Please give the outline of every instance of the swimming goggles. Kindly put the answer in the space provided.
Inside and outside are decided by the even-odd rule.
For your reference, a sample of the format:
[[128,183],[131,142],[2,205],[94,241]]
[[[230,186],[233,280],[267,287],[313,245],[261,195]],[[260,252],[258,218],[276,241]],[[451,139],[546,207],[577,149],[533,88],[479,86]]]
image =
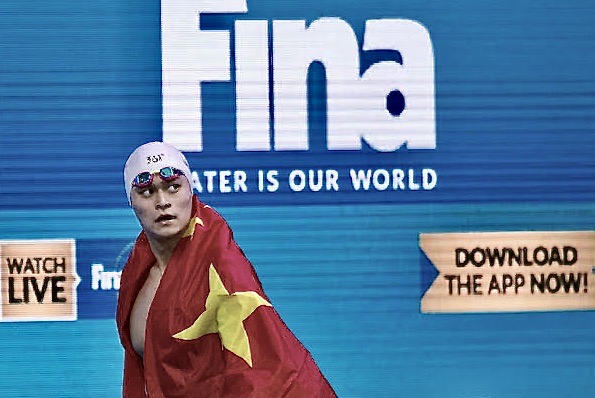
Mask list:
[[181,170],[171,167],[163,167],[162,169],[155,171],[151,172],[147,171],[140,173],[135,177],[131,185],[138,188],[143,188],[147,187],[151,185],[155,174],[158,174],[163,181],[172,181],[176,179],[180,176],[185,174]]

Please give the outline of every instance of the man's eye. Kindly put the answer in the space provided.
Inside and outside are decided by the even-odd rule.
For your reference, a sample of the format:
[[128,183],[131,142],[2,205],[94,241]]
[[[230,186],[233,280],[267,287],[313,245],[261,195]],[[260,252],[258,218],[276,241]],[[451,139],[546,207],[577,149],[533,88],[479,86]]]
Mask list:
[[174,193],[178,191],[180,187],[180,184],[173,184],[169,186],[168,189],[171,193]]
[[150,188],[145,188],[139,191],[139,194],[144,197],[148,197],[152,195],[153,191],[153,189],[149,187]]

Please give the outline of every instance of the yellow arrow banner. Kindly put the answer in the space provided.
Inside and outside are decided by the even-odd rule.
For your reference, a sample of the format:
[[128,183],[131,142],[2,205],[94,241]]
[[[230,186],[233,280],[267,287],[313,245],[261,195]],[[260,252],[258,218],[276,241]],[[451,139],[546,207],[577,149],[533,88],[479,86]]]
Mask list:
[[440,273],[421,299],[421,312],[426,313],[507,312],[589,310],[595,309],[595,231],[577,231],[533,232],[445,233],[419,234],[419,246]]

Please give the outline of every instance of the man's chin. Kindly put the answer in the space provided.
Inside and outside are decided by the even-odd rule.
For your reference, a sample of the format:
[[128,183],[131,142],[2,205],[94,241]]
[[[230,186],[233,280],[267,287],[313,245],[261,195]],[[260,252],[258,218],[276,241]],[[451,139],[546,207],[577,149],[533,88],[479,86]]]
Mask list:
[[158,228],[152,230],[149,235],[154,239],[160,241],[166,241],[174,239],[179,239],[185,230],[175,226],[169,226],[167,227]]

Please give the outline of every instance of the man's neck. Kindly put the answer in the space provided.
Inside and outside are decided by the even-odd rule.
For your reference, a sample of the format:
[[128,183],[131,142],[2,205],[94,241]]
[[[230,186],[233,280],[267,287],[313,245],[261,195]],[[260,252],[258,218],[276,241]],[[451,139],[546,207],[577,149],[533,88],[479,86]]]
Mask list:
[[154,256],[155,256],[157,264],[156,264],[159,269],[161,273],[163,273],[172,255],[175,248],[181,238],[176,236],[170,239],[164,240],[159,240],[149,237],[148,236],[148,241]]

